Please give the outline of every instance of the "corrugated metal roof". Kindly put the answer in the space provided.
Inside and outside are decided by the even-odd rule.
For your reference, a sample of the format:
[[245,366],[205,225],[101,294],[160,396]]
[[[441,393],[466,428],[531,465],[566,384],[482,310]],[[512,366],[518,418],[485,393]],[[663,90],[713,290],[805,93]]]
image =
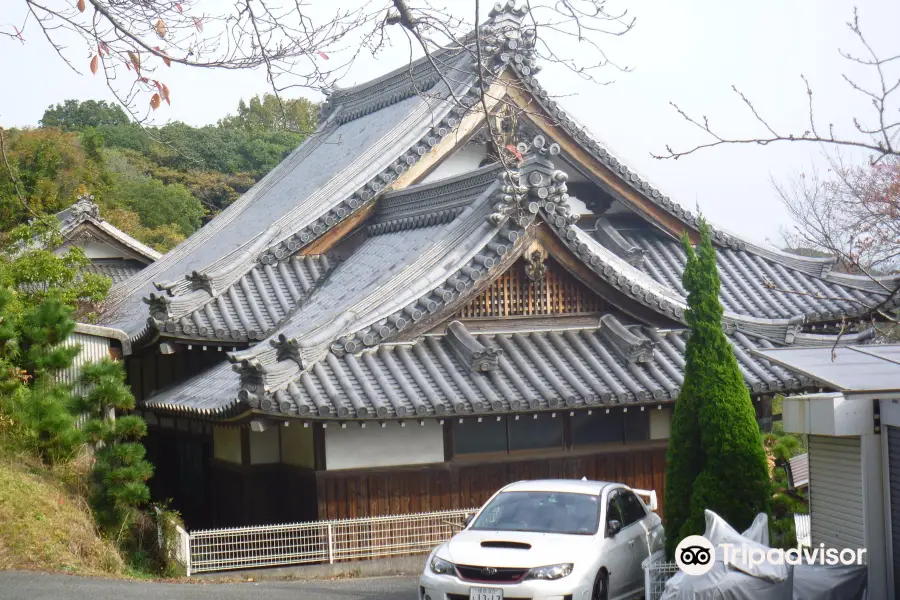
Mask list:
[[809,456],[807,452],[789,459],[789,484],[792,490],[809,486]]
[[900,391],[900,345],[871,345],[861,346],[774,348],[755,351],[758,356],[789,370],[809,378],[832,390],[848,392],[893,392]]

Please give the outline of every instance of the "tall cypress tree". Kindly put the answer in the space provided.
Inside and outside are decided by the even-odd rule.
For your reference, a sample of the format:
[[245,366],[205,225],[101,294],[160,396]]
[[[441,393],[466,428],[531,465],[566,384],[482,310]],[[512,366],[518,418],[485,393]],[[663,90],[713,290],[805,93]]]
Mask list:
[[665,506],[666,550],[671,558],[679,541],[689,535],[702,534],[705,528],[704,509],[711,509],[739,531],[749,526],[757,513],[770,511],[771,487],[765,454],[749,393],[729,342],[722,329],[723,309],[719,299],[720,282],[708,225],[701,219],[699,244],[695,252],[686,234],[682,241],[688,258],[683,277],[683,287],[689,292],[686,319],[691,331],[686,346],[685,378],[675,406],[668,449]]

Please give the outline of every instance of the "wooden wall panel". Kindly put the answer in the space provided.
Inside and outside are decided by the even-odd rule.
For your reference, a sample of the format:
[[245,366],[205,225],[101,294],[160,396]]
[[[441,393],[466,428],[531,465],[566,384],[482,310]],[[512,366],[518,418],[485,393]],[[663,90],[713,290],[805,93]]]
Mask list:
[[549,257],[545,262],[546,272],[542,278],[536,281],[531,280],[525,275],[526,263],[521,257],[506,272],[501,275],[479,295],[462,308],[456,316],[460,318],[524,316],[539,315],[581,314],[600,312],[608,307],[602,298],[584,285]]
[[318,519],[331,519],[427,512],[480,506],[502,486],[519,480],[552,478],[605,480],[619,482],[636,488],[656,490],[662,515],[665,480],[665,448],[657,448],[590,455],[475,464],[447,463],[425,467],[384,470],[322,471],[316,473],[319,500]]

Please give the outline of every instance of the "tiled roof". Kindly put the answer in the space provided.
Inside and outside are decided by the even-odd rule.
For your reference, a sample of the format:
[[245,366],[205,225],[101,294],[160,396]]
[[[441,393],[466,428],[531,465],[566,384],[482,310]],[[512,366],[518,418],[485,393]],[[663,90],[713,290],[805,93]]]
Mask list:
[[147,266],[138,260],[126,259],[91,259],[90,264],[83,268],[89,272],[105,276],[110,278],[114,285],[130,277]]
[[[225,364],[191,380],[190,384],[157,394],[144,404],[148,408],[178,412],[209,414],[231,414],[249,409],[274,415],[347,419],[432,417],[443,415],[484,414],[674,401],[684,378],[685,331],[659,331],[637,326],[627,327],[613,315],[607,315],[595,327],[470,334],[461,322],[452,323],[443,335],[426,335],[414,342],[389,344],[340,357],[331,354],[305,372],[262,394],[242,394]],[[749,354],[759,343],[739,333],[729,338],[748,387],[755,393],[771,393],[798,389],[805,384],[793,375]]]
[[[318,131],[238,200],[157,263],[110,294],[102,318],[104,324],[126,330],[135,340],[149,333],[143,299],[161,289],[171,298],[189,293],[181,282],[184,277],[204,278],[213,288],[226,288],[248,272],[257,261],[274,267],[369,205],[401,175],[456,129],[463,117],[477,104],[478,71],[470,51],[440,52],[436,61],[424,60],[361,87],[331,93]],[[532,60],[533,33],[520,30],[525,12],[506,3],[493,9],[480,39],[494,49],[484,54],[491,81],[512,61],[524,65]],[[184,314],[170,313],[165,318],[180,319]]]
[[[323,255],[295,256],[273,265],[258,263],[231,285],[211,296],[205,289],[194,290],[190,295],[201,296],[202,304],[195,308],[189,297],[189,311],[180,310],[166,295],[156,296],[151,301],[151,316],[165,317],[156,326],[168,336],[194,339],[239,341],[244,342],[262,339],[274,332],[292,313],[296,311],[333,268],[336,260]],[[173,318],[171,312],[180,315]]]
[[[147,308],[143,299],[196,273],[216,288],[227,288],[249,272],[259,260],[273,266],[285,260],[372,201],[379,191],[401,171],[400,164],[406,165],[407,152],[418,144],[424,133],[429,135],[448,116],[450,105],[437,100],[415,97],[339,126],[327,123],[279,165],[238,200],[220,213],[209,223],[137,277],[110,293],[102,323],[120,328],[135,336],[141,334],[147,319]],[[173,297],[190,293],[190,288],[184,284],[164,291]],[[203,299],[194,296],[192,310],[198,308]],[[277,242],[279,247],[270,253],[268,247]],[[171,317],[180,318],[182,314],[172,312]]]
[[[401,334],[407,337],[426,330],[443,320],[476,293],[479,284],[496,276],[522,252],[528,240],[524,228],[511,222],[495,224],[491,221],[506,173],[500,169],[485,168],[474,174],[385,196],[384,209],[376,214],[367,239],[331,274],[320,288],[266,340],[249,349],[230,354],[232,362],[245,366],[244,379],[259,377],[263,386],[284,379],[321,361],[330,353],[340,356],[389,341]],[[416,200],[427,204],[444,198],[462,212],[454,211],[449,222],[428,225],[431,219],[408,215],[419,212]],[[545,161],[531,161],[525,169],[544,172],[546,178],[550,171]],[[457,185],[467,178],[478,181],[479,185]],[[409,218],[422,223],[417,228],[405,222]]]
[[[426,333],[447,320],[487,282],[502,273],[536,238],[537,231],[547,227],[598,277],[626,296],[669,317],[671,323],[684,323],[686,304],[682,292],[633,265],[634,255],[651,265],[656,246],[632,254],[627,235],[604,243],[577,225],[566,198],[566,176],[545,156],[530,157],[515,172],[492,168],[385,195],[368,228],[369,237],[260,344],[228,355],[236,375],[225,365],[150,399],[148,406],[169,410],[200,410],[219,415],[251,408],[274,414],[344,418],[409,417],[494,410],[516,411],[586,406],[600,402],[643,402],[674,400],[683,375],[684,332],[633,326],[611,314],[597,327],[498,333],[495,327],[473,337],[460,325],[443,336]],[[727,311],[723,322],[748,387],[756,394],[797,389],[803,384],[789,373],[751,354],[752,350],[791,344],[805,315],[767,319]],[[447,213],[436,222],[431,217]]]
[[[724,247],[717,250],[717,262],[721,284],[720,298],[725,309],[736,314],[781,319],[804,315],[808,321],[822,321],[840,319],[842,315],[863,313],[882,300],[884,296],[827,281],[820,276],[805,272],[750,251]],[[687,260],[680,242],[647,228],[637,230],[619,231],[623,237],[643,251],[643,260],[638,267],[658,282],[671,288],[683,297],[687,295],[680,280]]]

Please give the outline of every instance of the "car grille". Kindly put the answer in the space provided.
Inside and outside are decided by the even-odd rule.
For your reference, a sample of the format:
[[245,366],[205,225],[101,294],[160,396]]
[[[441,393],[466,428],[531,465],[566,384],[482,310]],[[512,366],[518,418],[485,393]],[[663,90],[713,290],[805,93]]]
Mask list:
[[[446,596],[448,600],[470,600],[470,596],[467,594],[458,594],[448,593]],[[521,597],[516,597],[508,596],[504,595],[504,600],[531,600],[531,598]],[[571,600],[571,596],[567,596],[565,600]]]
[[518,583],[525,575],[529,569],[519,568],[496,568],[476,566],[460,565],[456,565],[457,572],[462,580],[476,582],[505,583]]

